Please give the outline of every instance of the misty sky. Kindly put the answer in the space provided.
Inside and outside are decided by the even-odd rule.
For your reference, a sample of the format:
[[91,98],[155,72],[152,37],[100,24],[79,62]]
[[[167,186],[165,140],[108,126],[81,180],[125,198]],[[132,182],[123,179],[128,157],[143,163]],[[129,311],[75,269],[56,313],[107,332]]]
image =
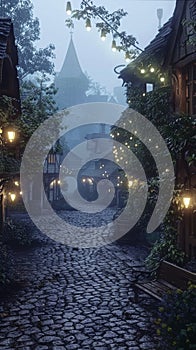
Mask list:
[[[112,93],[113,87],[122,85],[122,80],[119,80],[113,70],[115,66],[125,63],[124,58],[124,54],[119,52],[115,53],[111,51],[111,44],[112,38],[109,34],[105,42],[100,41],[100,35],[94,25],[91,32],[86,32],[84,21],[77,21],[74,28],[73,39],[82,69],[86,73],[95,81],[99,83],[106,88],[108,92]],[[122,25],[121,30],[125,30],[129,34],[134,35],[139,43],[140,48],[144,48],[152,40],[157,33],[158,27],[157,8],[163,8],[163,18],[162,23],[164,23],[172,16],[175,5],[175,0],[98,0],[94,0],[94,4],[99,5],[104,5],[109,11],[113,11],[122,8],[129,13],[122,21]],[[34,15],[38,17],[40,21],[41,31],[41,36],[39,46],[44,47],[50,43],[54,44],[56,48],[55,53],[56,54],[55,65],[56,71],[60,70],[67,50],[70,38],[69,30],[65,25],[65,21],[68,17],[65,12],[65,0],[32,0],[34,7]],[[79,8],[80,0],[72,0],[72,8]]]

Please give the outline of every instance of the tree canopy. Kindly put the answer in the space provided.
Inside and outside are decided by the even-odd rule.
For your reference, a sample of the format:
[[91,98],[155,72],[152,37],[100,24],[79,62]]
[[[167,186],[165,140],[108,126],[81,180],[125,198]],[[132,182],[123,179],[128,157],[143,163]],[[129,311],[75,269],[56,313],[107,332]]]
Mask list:
[[47,73],[52,74],[54,70],[54,65],[52,61],[54,57],[54,45],[50,44],[45,48],[37,48],[37,43],[40,38],[40,29],[39,22],[38,18],[33,18],[33,6],[31,0],[6,0],[3,5],[4,15],[9,17],[13,20],[14,28],[15,38],[18,49],[19,61],[19,77],[22,79],[28,75],[39,71]]

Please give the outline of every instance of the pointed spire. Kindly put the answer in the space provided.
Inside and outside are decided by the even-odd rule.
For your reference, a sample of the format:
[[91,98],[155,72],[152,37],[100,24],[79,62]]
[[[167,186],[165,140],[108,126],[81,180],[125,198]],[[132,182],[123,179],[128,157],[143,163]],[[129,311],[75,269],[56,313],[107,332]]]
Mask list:
[[61,70],[59,74],[59,78],[77,78],[85,75],[84,74],[82,71],[78,58],[75,47],[73,41],[72,37],[72,33],[70,33],[71,35],[70,41],[66,56]]

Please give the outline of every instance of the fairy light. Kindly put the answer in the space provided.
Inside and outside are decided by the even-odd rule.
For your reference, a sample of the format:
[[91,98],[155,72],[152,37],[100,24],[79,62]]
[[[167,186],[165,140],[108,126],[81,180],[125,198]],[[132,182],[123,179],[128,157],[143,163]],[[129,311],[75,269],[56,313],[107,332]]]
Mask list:
[[85,24],[86,28],[87,31],[91,31],[92,27],[91,23],[90,18],[87,18],[86,21],[86,26]]
[[101,40],[104,41],[106,40],[106,32],[102,27],[101,32]]
[[72,13],[72,10],[71,3],[72,2],[68,1],[66,7],[66,12],[69,17]]
[[113,39],[112,42],[112,51],[115,52],[117,51],[116,41]]

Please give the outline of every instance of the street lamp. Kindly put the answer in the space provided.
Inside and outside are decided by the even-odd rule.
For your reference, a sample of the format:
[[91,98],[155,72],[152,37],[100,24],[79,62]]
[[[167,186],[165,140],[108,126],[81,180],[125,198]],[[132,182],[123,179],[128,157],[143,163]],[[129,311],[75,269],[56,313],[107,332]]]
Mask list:
[[[7,130],[7,128],[0,127],[0,144],[2,167],[2,171],[0,174],[0,231],[1,231],[3,227],[3,223],[5,219],[5,210],[4,205],[5,191],[5,184],[10,181],[12,175],[7,173],[5,170],[4,164],[5,154],[7,142],[12,143],[13,143],[16,137],[16,132],[10,126]],[[16,194],[14,193],[9,193],[11,201],[14,202],[16,198]]]
[[12,202],[14,202],[16,198],[16,194],[14,193],[9,193],[10,197]]
[[183,202],[185,209],[188,209],[190,207],[191,199],[191,195],[189,190],[186,190],[183,195]]
[[8,130],[7,133],[9,142],[12,143],[15,139],[16,134],[14,130]]

